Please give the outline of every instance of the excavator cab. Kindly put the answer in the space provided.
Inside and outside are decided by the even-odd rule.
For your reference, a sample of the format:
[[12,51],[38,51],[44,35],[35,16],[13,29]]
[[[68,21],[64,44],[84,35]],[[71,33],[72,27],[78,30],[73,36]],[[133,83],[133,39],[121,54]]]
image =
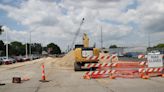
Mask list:
[[98,60],[93,59],[95,60],[88,60],[87,57],[92,56],[99,56],[99,49],[94,47],[89,47],[89,39],[87,35],[87,34],[84,33],[83,40],[83,45],[80,46],[82,47],[78,46],[74,46],[76,47],[74,51],[75,58],[74,69],[75,71],[79,71],[83,69],[82,68],[85,64],[86,63],[98,63]]

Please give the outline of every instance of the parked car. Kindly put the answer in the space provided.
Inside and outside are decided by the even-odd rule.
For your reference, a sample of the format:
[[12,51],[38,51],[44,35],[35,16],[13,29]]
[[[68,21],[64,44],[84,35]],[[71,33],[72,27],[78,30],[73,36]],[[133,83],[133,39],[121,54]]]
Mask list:
[[29,61],[31,59],[28,57],[24,56],[22,59],[22,61]]
[[7,65],[10,64],[14,63],[14,61],[12,59],[8,58],[8,59],[5,57],[1,57],[2,61],[2,63]]
[[23,57],[21,56],[13,56],[13,57],[16,61],[17,62],[23,62]]
[[3,63],[1,56],[0,59],[0,65],[4,64]]
[[124,56],[126,57],[130,57],[137,58],[139,54],[140,55],[142,53],[136,52],[127,52],[129,53],[125,53]]
[[11,57],[7,58],[13,62],[11,63],[16,63],[17,62],[16,59],[15,59]]
[[132,57],[132,55],[129,51],[128,53],[125,53],[124,56],[127,57]]
[[41,57],[38,55],[34,54],[28,57],[32,59],[31,60],[39,59]]

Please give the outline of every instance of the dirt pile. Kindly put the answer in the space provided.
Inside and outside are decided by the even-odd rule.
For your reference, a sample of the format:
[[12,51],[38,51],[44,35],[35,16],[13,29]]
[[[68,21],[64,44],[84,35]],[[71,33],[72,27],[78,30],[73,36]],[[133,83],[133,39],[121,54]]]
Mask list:
[[[74,56],[74,51],[70,51],[70,52],[66,54],[63,58],[57,58],[52,60],[55,65],[55,66],[60,67],[66,67],[73,68],[74,66],[75,59]],[[102,63],[106,62],[110,62],[110,60],[101,60],[98,62]],[[100,56],[107,56],[110,54],[106,53],[108,54],[104,53],[100,53]],[[49,59],[51,60],[50,57]],[[114,60],[113,59],[113,61],[114,61]]]
[[57,62],[56,62],[59,66],[64,67],[73,67],[74,65],[75,60],[74,57],[74,51],[71,51],[68,53],[62,58]]

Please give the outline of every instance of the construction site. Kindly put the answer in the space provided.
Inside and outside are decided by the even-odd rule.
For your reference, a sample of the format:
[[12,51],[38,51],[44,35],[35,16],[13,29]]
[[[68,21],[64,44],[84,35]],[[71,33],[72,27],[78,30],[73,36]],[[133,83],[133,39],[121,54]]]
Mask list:
[[[147,72],[143,73],[145,74],[141,79],[141,75],[137,75],[136,69],[132,70],[133,67],[145,67],[144,65],[139,66],[138,62],[127,62],[123,63],[118,61],[115,61],[115,63],[118,63],[118,67],[130,68],[128,69],[131,71],[126,70],[121,72],[122,71],[118,71],[120,72],[118,76],[113,72],[114,73],[107,72],[103,68],[102,72],[104,73],[89,71],[81,71],[75,72],[74,69],[74,55],[73,51],[72,51],[68,53],[68,54],[61,58],[54,58],[48,57],[28,62],[23,63],[19,63],[11,65],[4,65],[0,67],[0,80],[1,84],[0,89],[1,92],[50,92],[54,91],[65,92],[77,92],[75,91],[82,92],[114,92],[132,92],[130,91],[136,92],[140,91],[141,92],[163,92],[164,88],[163,89],[164,77],[163,79],[161,75],[160,77],[160,72],[157,72],[159,76],[151,77],[151,72]],[[19,77],[21,78],[21,82],[20,84],[17,80],[16,83],[12,83],[12,78],[15,77]],[[45,78],[43,78],[42,70],[41,66],[44,65],[45,69]],[[39,81],[43,79],[47,82],[41,82]],[[110,68],[106,65],[104,68],[108,69]],[[128,73],[133,73],[134,71],[134,74],[130,74]],[[112,76],[108,76],[112,74],[114,74]],[[2,83],[6,83],[3,85],[2,87]],[[87,72],[92,72],[90,73]]]
[[[132,92],[130,91],[136,92],[140,91],[141,92],[163,92],[164,90],[163,84],[164,82],[163,56],[164,55],[157,52],[151,52],[146,55],[140,54],[137,58],[133,59],[126,57],[118,57],[118,54],[114,53],[115,54],[109,54],[110,50],[107,52],[99,48],[93,47],[89,47],[89,39],[88,35],[84,32],[82,39],[83,44],[75,44],[75,40],[73,40],[73,45],[75,45],[73,49],[68,52],[64,55],[53,56],[51,55],[42,56],[41,58],[24,62],[18,62],[14,64],[0,65],[0,91],[3,92],[49,92],[53,91],[66,92],[91,92]],[[77,30],[77,34],[80,32],[80,28]],[[78,35],[76,34],[74,39],[76,39]],[[83,17],[80,27],[84,20]]]
[[[138,0],[115,0],[104,0],[100,1],[96,0],[86,0],[82,1],[66,0],[24,0],[20,1],[8,0],[9,1],[2,0],[0,3],[0,25],[0,92],[164,92],[164,29],[160,18],[163,18],[164,8],[161,0],[146,2]],[[153,5],[149,8],[144,7],[149,5]]]

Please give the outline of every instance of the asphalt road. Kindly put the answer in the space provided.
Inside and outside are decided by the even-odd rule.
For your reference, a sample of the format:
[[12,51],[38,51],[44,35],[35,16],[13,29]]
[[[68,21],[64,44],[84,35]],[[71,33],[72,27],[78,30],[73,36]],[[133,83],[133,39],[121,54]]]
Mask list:
[[[50,60],[46,59],[42,59],[40,60],[34,61],[29,63],[25,63],[17,65],[17,64],[9,66],[0,66],[0,83],[4,83],[7,85],[1,86],[0,87],[0,92],[164,92],[164,78],[160,78],[160,77],[157,78],[155,77],[148,80],[140,79],[126,79],[118,78],[114,80],[108,79],[109,78],[101,79],[96,79],[86,80],[82,78],[84,72],[74,72],[72,68],[63,68],[57,67],[55,63]],[[49,82],[43,83],[38,81],[41,79],[41,64],[44,64],[45,66],[46,77]],[[24,81],[20,84],[16,84],[12,83],[12,77],[16,77],[14,76],[19,76],[23,78],[27,77],[31,79],[27,81]]]

